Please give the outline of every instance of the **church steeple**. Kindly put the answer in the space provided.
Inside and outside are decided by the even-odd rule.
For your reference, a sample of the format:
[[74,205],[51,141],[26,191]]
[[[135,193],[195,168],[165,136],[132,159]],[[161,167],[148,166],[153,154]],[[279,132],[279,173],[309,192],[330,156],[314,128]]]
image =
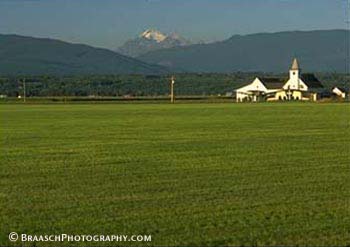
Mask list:
[[291,70],[299,70],[299,65],[297,59],[298,58],[294,58],[292,65]]
[[290,79],[292,79],[296,81],[300,80],[299,79],[300,74],[300,70],[299,66],[298,61],[295,57],[292,63],[292,65],[289,71],[289,75]]

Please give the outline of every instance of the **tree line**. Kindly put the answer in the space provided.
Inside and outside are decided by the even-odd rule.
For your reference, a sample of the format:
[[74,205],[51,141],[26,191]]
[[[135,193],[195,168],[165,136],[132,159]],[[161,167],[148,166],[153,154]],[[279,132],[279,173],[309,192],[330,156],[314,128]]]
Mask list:
[[[9,97],[16,97],[23,94],[23,87],[25,82],[26,96],[31,97],[66,96],[123,96],[127,95],[134,96],[160,96],[169,94],[170,80],[171,75],[106,75],[72,76],[51,76],[47,75],[35,76],[3,76],[0,76],[0,95],[5,95]],[[239,72],[230,74],[208,73],[202,73],[180,74],[175,74],[175,93],[178,95],[223,95],[232,93],[234,89],[251,82],[256,77],[262,76],[285,77],[285,74],[248,73]],[[345,74],[333,73],[321,73],[316,75],[326,88],[329,89],[334,85],[347,88],[350,83],[350,76]]]

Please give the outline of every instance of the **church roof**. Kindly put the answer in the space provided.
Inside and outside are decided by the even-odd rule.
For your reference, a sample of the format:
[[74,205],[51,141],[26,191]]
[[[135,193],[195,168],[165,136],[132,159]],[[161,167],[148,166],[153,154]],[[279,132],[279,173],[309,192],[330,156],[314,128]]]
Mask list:
[[264,78],[259,78],[259,79],[264,85],[267,89],[281,89],[285,83],[286,81],[286,79],[282,78],[277,78],[269,77],[271,78],[266,78],[262,77]]
[[299,66],[298,62],[296,58],[294,58],[292,65],[291,70],[299,70]]
[[323,86],[319,80],[318,80],[314,74],[302,74],[301,76],[301,80],[310,88],[323,88]]

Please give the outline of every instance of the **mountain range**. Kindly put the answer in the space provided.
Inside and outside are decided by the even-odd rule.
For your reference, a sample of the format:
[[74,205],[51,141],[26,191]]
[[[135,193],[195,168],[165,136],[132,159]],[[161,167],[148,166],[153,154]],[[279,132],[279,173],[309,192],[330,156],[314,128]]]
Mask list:
[[0,74],[12,75],[25,74],[29,74],[33,75],[44,74],[64,75],[71,74],[158,74],[167,72],[167,70],[161,66],[153,65],[128,57],[106,49],[96,48],[86,45],[69,43],[57,40],[37,38],[14,35],[0,35]]
[[288,69],[290,62],[293,57],[297,57],[303,69],[308,71],[319,72],[329,71],[340,72],[346,72],[346,63],[349,46],[349,31],[343,30],[320,30],[316,31],[299,31],[268,33],[263,33],[247,35],[235,35],[224,41],[207,44],[200,44],[152,51],[137,57],[144,62],[166,66],[173,70],[197,72],[219,72],[224,73],[241,71],[248,72],[252,71],[273,72],[284,72]]
[[[151,48],[145,53],[134,58],[123,55],[117,52],[106,49],[97,48],[81,44],[74,44],[58,40],[37,38],[14,35],[0,35],[0,74],[10,75],[27,74],[35,75],[42,74],[64,75],[72,74],[160,74],[178,72],[207,72],[228,73],[240,71],[245,72],[257,71],[262,72],[286,72],[289,68],[291,59],[296,56],[301,63],[301,67],[304,71],[315,72],[346,72],[350,32],[345,30],[296,31],[290,32],[265,33],[246,35],[235,35],[224,41],[205,44],[190,44],[173,34],[168,36],[153,30],[147,30],[141,36],[140,42],[151,42],[164,48]],[[135,55],[138,48],[134,48]]]
[[134,39],[128,41],[116,50],[118,52],[124,55],[132,57],[136,57],[144,54],[148,52],[164,49],[176,47],[181,47],[186,46],[192,44],[187,40],[174,32],[169,35],[164,34],[159,31],[153,29],[149,29],[144,31],[140,36]]

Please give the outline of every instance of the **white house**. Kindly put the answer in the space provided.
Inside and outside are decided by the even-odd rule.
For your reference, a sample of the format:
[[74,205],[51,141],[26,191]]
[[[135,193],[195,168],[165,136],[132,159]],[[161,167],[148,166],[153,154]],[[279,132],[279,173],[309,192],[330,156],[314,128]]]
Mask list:
[[346,98],[346,90],[342,88],[338,87],[334,87],[332,90],[332,93],[341,98],[344,99]]
[[289,100],[307,100],[316,101],[318,97],[318,93],[323,89],[323,87],[319,80],[312,74],[301,74],[301,72],[297,59],[294,59],[292,65],[291,69],[289,71],[289,78],[257,78],[251,83],[243,87],[236,89],[236,98],[237,102],[248,101],[266,101]]
[[236,98],[238,102],[247,101],[261,101],[265,100],[266,97],[275,95],[278,91],[280,91],[284,84],[280,79],[276,78],[259,78],[257,77],[252,83],[245,86],[236,90]]

